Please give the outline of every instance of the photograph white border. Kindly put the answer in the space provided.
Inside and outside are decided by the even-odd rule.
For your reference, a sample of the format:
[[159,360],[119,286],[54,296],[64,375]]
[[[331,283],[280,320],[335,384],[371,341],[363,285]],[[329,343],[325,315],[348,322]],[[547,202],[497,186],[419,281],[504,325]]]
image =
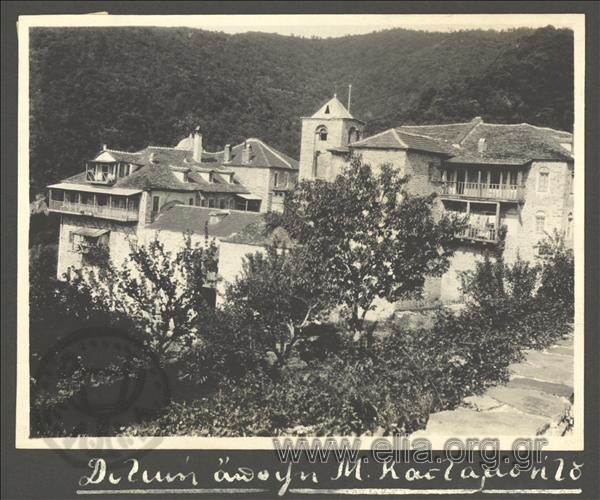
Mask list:
[[[29,209],[29,29],[39,27],[105,27],[128,26],[187,27],[226,31],[240,29],[236,32],[252,30],[277,31],[277,27],[297,28],[296,34],[302,34],[301,26],[363,26],[374,23],[372,31],[397,27],[446,31],[457,29],[505,29],[521,27],[540,27],[548,25],[572,29],[574,33],[574,136],[573,151],[576,165],[574,203],[575,303],[574,344],[574,397],[573,414],[575,424],[573,433],[567,437],[546,437],[550,443],[543,449],[551,451],[583,451],[584,435],[584,273],[585,216],[584,203],[585,185],[584,152],[585,29],[585,14],[468,14],[302,15],[151,15],[147,16],[98,14],[80,15],[55,15],[21,16],[18,22],[19,61],[18,132],[18,225],[17,264],[18,268],[16,446],[20,449],[142,449],[148,445],[148,437],[124,438],[30,438],[29,296],[28,255]],[[273,450],[273,443],[270,437],[215,438],[205,437],[164,437],[152,444],[155,449],[185,449],[189,450],[212,449],[252,449]],[[455,436],[427,435],[434,449],[441,449],[448,438],[498,438],[503,449],[509,449],[515,439],[536,436]],[[361,449],[368,449],[375,438],[361,437]]]

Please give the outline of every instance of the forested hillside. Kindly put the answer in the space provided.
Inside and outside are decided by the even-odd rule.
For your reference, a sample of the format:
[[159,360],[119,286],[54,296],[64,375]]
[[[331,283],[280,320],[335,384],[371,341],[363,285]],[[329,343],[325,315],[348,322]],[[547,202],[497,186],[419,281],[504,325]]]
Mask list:
[[231,35],[192,29],[143,28],[61,29],[35,29],[31,35],[31,173],[32,193],[49,183],[81,170],[83,160],[95,154],[104,142],[115,149],[136,149],[150,144],[172,145],[198,123],[203,131],[206,149],[215,149],[250,136],[259,137],[296,158],[299,153],[300,117],[313,113],[332,93],[337,84],[339,98],[346,103],[348,84],[352,83],[352,113],[367,122],[368,133],[407,123],[438,123],[453,120],[470,120],[475,114],[494,122],[524,122],[570,130],[573,122],[573,33],[548,27],[540,30],[482,31],[435,33],[400,29],[333,39],[310,39],[258,33]]

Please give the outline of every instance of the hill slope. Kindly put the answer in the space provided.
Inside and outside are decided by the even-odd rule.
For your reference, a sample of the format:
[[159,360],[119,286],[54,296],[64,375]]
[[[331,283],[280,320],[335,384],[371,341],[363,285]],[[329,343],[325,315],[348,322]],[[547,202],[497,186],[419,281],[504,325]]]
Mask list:
[[331,95],[336,84],[340,98],[345,102],[348,83],[353,85],[352,114],[368,122],[368,133],[406,123],[430,123],[468,119],[480,114],[486,121],[524,122],[570,130],[573,119],[572,57],[573,43],[572,32],[549,27],[537,30],[520,29],[505,32],[473,31],[434,33],[398,29],[333,39],[308,39],[259,33],[233,35],[190,29],[145,28],[59,29],[35,29],[31,35],[31,191],[81,170],[82,161],[97,152],[103,142],[116,149],[142,148],[148,144],[172,145],[198,123],[203,130],[207,149],[219,148],[249,136],[258,136],[288,154],[298,157],[300,117],[312,113]]

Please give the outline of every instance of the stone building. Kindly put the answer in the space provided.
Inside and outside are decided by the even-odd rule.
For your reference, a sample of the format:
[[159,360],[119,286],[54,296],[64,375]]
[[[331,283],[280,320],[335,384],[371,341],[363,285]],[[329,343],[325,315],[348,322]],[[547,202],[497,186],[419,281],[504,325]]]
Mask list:
[[[91,160],[86,162],[84,171],[49,187],[48,211],[61,214],[57,272],[59,279],[70,268],[79,268],[91,262],[94,248],[98,245],[107,247],[113,260],[120,263],[129,253],[131,243],[144,240],[159,216],[178,204],[205,209],[210,212],[222,212],[226,210],[236,218],[242,218],[241,212],[257,213],[281,209],[285,195],[297,181],[298,162],[269,146],[260,140],[251,138],[233,147],[227,145],[222,152],[206,152],[202,147],[202,135],[197,131],[174,147],[151,146],[133,153],[113,150],[105,148]],[[195,214],[204,213],[198,209]]]
[[[350,140],[344,135],[327,136],[327,146],[319,149],[320,141],[310,142],[311,134],[319,129],[317,123],[323,119],[323,108],[312,117],[303,119],[300,178],[333,180],[347,162],[351,153],[360,153],[363,160],[376,169],[383,163],[389,163],[411,177],[406,188],[417,194],[438,193],[437,209],[469,215],[469,228],[459,236],[460,244],[452,261],[450,269],[441,279],[427,284],[428,298],[447,302],[459,299],[459,272],[473,268],[476,260],[500,243],[504,243],[504,257],[510,263],[518,255],[527,260],[535,258],[537,241],[556,230],[565,235],[567,242],[573,242],[573,187],[574,165],[572,153],[572,133],[525,124],[488,124],[478,117],[469,122],[437,125],[401,126],[359,140]],[[329,109],[337,116],[331,120],[336,126],[353,124],[362,132],[361,123],[350,115],[335,97]]]

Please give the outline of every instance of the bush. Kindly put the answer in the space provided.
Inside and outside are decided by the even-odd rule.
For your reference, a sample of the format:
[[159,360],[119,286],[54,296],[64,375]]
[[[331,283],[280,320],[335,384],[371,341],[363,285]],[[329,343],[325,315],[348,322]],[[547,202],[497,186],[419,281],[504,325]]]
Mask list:
[[394,432],[411,432],[424,427],[431,404],[431,394],[422,391],[421,383],[409,366],[391,368],[379,358],[381,351],[368,351],[358,348],[351,342],[340,336],[341,351],[325,360],[314,360],[302,365],[273,371],[256,370],[237,380],[226,378],[212,394],[196,401],[174,403],[157,419],[130,427],[123,432],[129,435],[195,435],[230,436],[299,434],[324,435],[355,435],[370,434],[376,431],[387,434]]

